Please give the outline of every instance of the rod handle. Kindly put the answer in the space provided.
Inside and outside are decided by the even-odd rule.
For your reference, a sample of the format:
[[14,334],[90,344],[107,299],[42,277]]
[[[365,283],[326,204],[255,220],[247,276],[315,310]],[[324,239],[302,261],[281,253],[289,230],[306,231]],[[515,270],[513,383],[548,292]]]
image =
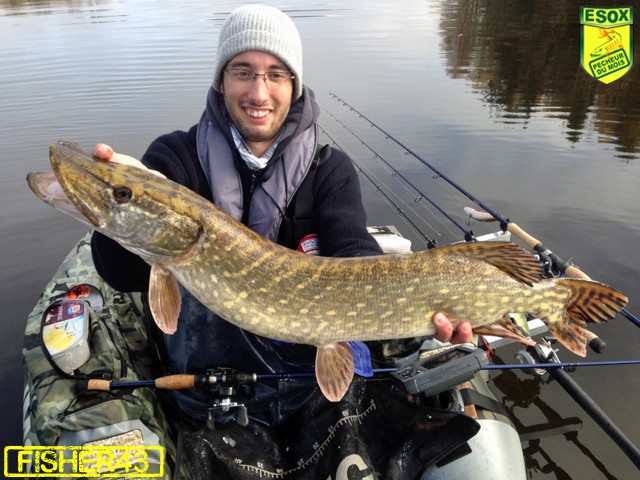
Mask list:
[[155,381],[155,387],[160,389],[177,390],[192,388],[195,386],[195,376],[187,374],[177,374],[173,375],[169,375],[164,377],[157,378]]
[[[529,234],[516,224],[514,223],[508,223],[507,230],[524,242],[527,246],[534,251],[539,244],[540,246],[542,242]],[[584,272],[574,265],[568,265],[564,272],[568,277],[590,280],[592,279]]]
[[587,343],[592,350],[597,353],[601,353],[605,351],[607,347],[607,343],[596,335],[594,332],[586,331],[585,335]]
[[591,280],[591,278],[585,273],[577,267],[573,265],[569,265],[565,270],[565,274],[570,277],[575,278],[583,279],[587,280]]
[[542,244],[539,240],[529,234],[516,224],[511,222],[507,224],[507,230],[525,243],[530,249],[535,250],[537,245]]
[[99,379],[88,379],[85,390],[110,391],[110,387],[111,381],[107,380]]

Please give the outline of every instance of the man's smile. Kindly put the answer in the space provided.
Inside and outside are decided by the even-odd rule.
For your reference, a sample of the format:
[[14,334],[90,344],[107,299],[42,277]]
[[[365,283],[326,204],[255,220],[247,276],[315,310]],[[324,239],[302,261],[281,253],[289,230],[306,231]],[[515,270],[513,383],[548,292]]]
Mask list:
[[245,111],[247,115],[253,118],[263,118],[269,115],[270,111],[271,110],[261,109],[254,109],[245,107]]

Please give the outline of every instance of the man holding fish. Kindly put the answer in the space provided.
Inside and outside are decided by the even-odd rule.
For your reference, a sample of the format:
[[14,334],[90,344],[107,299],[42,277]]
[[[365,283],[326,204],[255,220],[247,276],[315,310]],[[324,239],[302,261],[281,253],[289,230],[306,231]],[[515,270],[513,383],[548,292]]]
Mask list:
[[[212,86],[200,121],[186,132],[178,131],[160,137],[151,144],[141,161],[116,153],[106,144],[95,145],[93,154],[99,158],[149,169],[195,191],[256,232],[274,242],[296,250],[309,237],[319,239],[320,255],[342,257],[379,255],[382,251],[367,231],[357,174],[346,154],[334,148],[321,149],[317,142],[317,121],[320,111],[311,91],[302,82],[302,48],[298,31],[289,17],[275,8],[250,4],[231,13],[221,30]],[[165,336],[172,373],[194,373],[221,366],[249,372],[291,372],[313,363],[315,347],[275,343],[230,324],[206,308],[186,290],[182,290],[182,307],[179,323],[162,329],[175,334]],[[123,291],[146,291],[149,286],[150,266],[139,257],[100,233],[95,233],[92,242],[94,261],[99,272],[114,288]],[[258,385],[246,400],[250,415],[272,426],[280,423],[314,395],[315,389],[306,385],[288,388],[287,394]],[[194,419],[205,420],[210,401],[205,392],[174,392],[181,409]],[[443,341],[465,342],[471,340],[471,325],[463,321],[455,331],[444,313],[436,313],[432,319],[438,331],[435,337]],[[296,195],[309,175],[314,210],[306,232],[296,224]],[[251,283],[250,272],[245,282]]]
[[[318,107],[311,91],[302,84],[302,58],[299,34],[290,19],[275,8],[253,5],[234,10],[221,29],[213,82],[202,118],[187,132],[176,131],[155,140],[140,161],[114,152],[108,145],[96,144],[92,155],[63,140],[49,147],[52,173],[30,173],[26,178],[36,196],[60,211],[91,225],[96,230],[92,242],[94,262],[101,276],[118,291],[149,291],[148,306],[162,332],[169,373],[187,373],[207,380],[209,387],[172,391],[173,399],[193,427],[181,429],[181,463],[213,472],[205,478],[231,478],[222,469],[234,472],[233,478],[282,477],[286,471],[310,478],[344,478],[348,469],[383,473],[384,478],[414,478],[431,463],[461,454],[466,441],[478,432],[478,423],[457,411],[413,403],[385,382],[354,380],[354,371],[367,377],[365,341],[411,339],[432,335],[441,340],[470,341],[472,319],[474,330],[533,343],[514,328],[507,314],[514,312],[536,314],[563,345],[582,357],[586,354],[585,324],[610,320],[629,300],[619,292],[598,282],[566,278],[542,278],[539,261],[519,247],[510,243],[468,242],[406,255],[385,256],[368,232],[355,169],[343,151],[317,146]],[[297,253],[311,237],[321,255]],[[298,206],[303,202],[312,200],[311,215],[301,214]],[[313,372],[322,395],[308,375]],[[456,334],[444,311],[457,326]],[[207,469],[202,460],[212,455]],[[227,379],[235,379],[230,392]]]

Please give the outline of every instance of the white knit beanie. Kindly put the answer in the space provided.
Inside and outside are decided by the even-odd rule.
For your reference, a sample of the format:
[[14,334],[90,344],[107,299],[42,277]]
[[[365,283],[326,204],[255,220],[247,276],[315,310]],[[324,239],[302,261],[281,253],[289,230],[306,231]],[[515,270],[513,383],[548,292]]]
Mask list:
[[281,60],[291,71],[295,77],[294,81],[293,100],[297,100],[302,95],[302,47],[299,33],[292,20],[285,14],[274,7],[253,4],[240,7],[233,11],[222,26],[218,43],[217,62],[215,66],[213,82],[213,88],[218,91],[221,80],[222,70],[230,59],[239,54],[251,50],[262,51],[273,55]]

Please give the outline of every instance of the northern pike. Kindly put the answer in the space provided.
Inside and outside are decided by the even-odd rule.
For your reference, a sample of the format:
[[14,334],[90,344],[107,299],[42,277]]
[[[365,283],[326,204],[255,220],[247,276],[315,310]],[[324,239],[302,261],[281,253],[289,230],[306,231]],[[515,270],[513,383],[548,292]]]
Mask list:
[[[215,313],[243,329],[271,339],[317,346],[315,374],[322,393],[331,401],[339,401],[347,390],[354,375],[353,358],[346,341],[366,341],[418,337],[436,333],[431,317],[437,311],[445,311],[454,324],[468,318],[476,332],[518,337],[525,342],[532,342],[511,329],[505,314],[525,311],[539,316],[559,341],[576,354],[586,356],[584,323],[605,321],[613,317],[627,304],[627,298],[612,288],[597,282],[573,279],[542,279],[540,265],[529,253],[511,243],[472,243],[456,244],[411,254],[352,258],[333,258],[305,255],[275,244],[255,233],[188,188],[139,168],[97,160],[74,144],[63,141],[50,146],[50,160],[55,176],[68,200],[89,224],[151,264],[149,304],[159,327],[168,334],[175,331],[181,302],[177,281]],[[51,173],[30,173],[27,181],[36,195],[69,215],[69,209],[55,192],[62,191],[52,183]]]

